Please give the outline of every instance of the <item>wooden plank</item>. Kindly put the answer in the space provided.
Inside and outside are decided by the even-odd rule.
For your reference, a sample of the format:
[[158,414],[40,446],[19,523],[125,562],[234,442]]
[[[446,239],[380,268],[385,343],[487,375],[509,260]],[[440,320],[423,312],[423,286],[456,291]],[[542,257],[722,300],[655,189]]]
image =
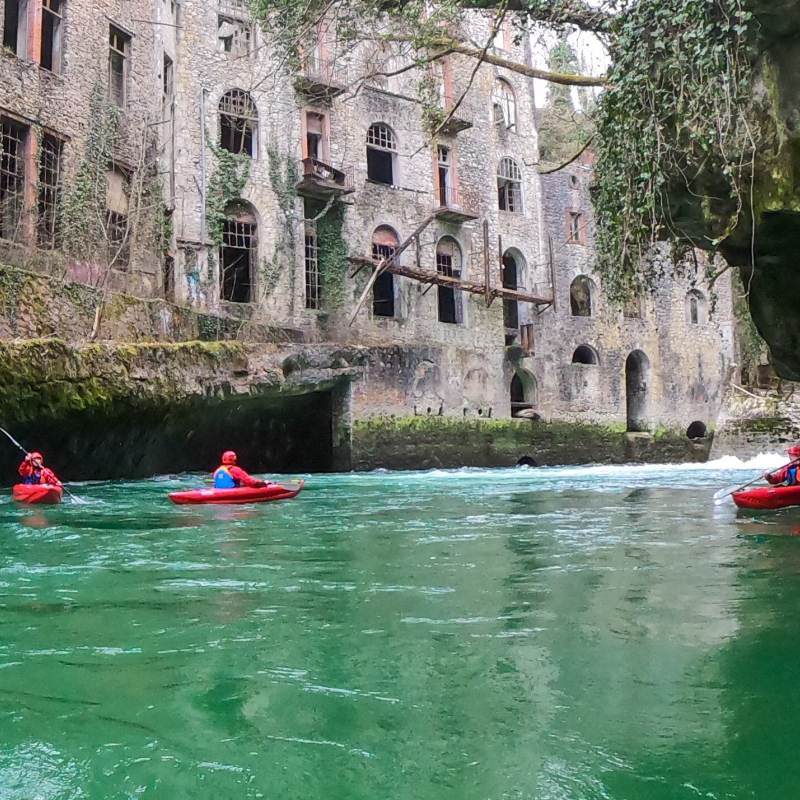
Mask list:
[[483,246],[484,268],[485,300],[487,308],[491,305],[493,299],[491,295],[490,264],[489,249],[489,233],[488,220],[485,219],[483,223]]

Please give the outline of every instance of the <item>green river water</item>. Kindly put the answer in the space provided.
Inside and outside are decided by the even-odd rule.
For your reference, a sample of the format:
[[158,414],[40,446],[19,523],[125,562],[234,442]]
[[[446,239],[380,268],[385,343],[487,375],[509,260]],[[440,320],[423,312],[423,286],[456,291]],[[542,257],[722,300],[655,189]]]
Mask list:
[[746,798],[793,800],[800,790],[800,509],[748,519],[710,501],[714,490],[758,474],[730,462],[698,467],[614,467],[314,476],[297,500],[260,506],[180,508],[167,503],[165,491],[198,485],[198,476],[73,487],[88,504],[26,509],[0,498],[0,799],[111,798],[329,800],[523,800]]

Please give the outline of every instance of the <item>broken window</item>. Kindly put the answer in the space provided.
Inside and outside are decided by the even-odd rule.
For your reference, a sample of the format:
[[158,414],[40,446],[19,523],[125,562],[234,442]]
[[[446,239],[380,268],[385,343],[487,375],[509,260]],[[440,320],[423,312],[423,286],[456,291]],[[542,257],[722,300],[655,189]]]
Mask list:
[[241,90],[230,90],[222,96],[219,106],[220,146],[227,151],[238,154],[244,153],[252,157],[256,155],[256,129],[258,118],[256,106],[249,94]]
[[[518,286],[518,271],[516,259],[510,252],[506,252],[503,256],[502,261],[502,279],[503,287],[508,289],[517,290]],[[503,307],[504,327],[507,329],[517,329],[519,325],[519,314],[518,303],[516,300],[505,298],[503,301]]]
[[315,159],[323,162],[327,160],[327,138],[325,134],[325,127],[326,119],[324,114],[313,112],[306,112],[306,157]]
[[59,231],[58,226],[60,210],[61,174],[61,162],[63,143],[53,135],[43,134],[39,157],[38,205],[37,240],[39,247],[49,250],[55,250],[59,245]]
[[584,244],[585,240],[584,235],[585,226],[584,225],[583,213],[579,211],[568,211],[568,243],[573,244]]
[[221,299],[229,302],[247,303],[253,301],[253,284],[254,268],[257,258],[257,227],[255,217],[246,210],[234,208],[228,211],[229,218],[224,223],[222,234],[222,244],[220,248],[220,277]]
[[519,167],[513,159],[506,157],[500,160],[497,176],[498,196],[498,205],[500,210],[516,213],[522,213],[522,177]]
[[[395,277],[392,273],[385,271],[378,276],[373,286],[373,315],[383,317],[395,317]],[[386,226],[381,226],[374,231],[372,239],[372,259],[378,264],[393,255],[399,244],[398,237],[392,229]]]
[[594,288],[592,280],[586,276],[582,275],[575,278],[570,285],[570,307],[572,316],[589,317],[593,316],[593,302]]
[[108,265],[118,269],[123,269],[128,267],[130,263],[130,242],[128,186],[128,177],[122,170],[114,168],[107,173],[107,207],[106,234],[108,246]]
[[[454,237],[444,236],[437,242],[436,255],[437,271],[439,275],[454,278],[459,278],[461,274],[462,262],[462,252]],[[462,321],[461,299],[460,294],[454,287],[437,285],[438,303],[438,318],[441,323],[458,324]]]
[[130,36],[113,26],[109,28],[109,74],[108,78],[109,98],[121,108],[125,108],[127,97],[127,77],[129,68]]
[[305,266],[305,308],[310,309],[317,309],[321,308],[322,290],[318,259],[317,233],[315,223],[306,220],[305,227],[305,252],[304,256]]
[[26,56],[28,6],[27,0],[5,0],[4,11],[3,38],[3,46],[21,58]]
[[59,74],[61,70],[61,29],[63,10],[63,3],[59,0],[42,0],[42,18],[40,63],[42,67],[54,73]]
[[499,79],[494,82],[492,93],[493,115],[493,120],[496,125],[509,130],[516,131],[516,100],[514,92],[511,86],[505,81]]
[[455,204],[455,200],[452,196],[451,151],[446,146],[438,145],[438,194],[439,206],[444,207],[448,207]]
[[162,102],[164,113],[164,117],[167,118],[171,115],[172,104],[174,93],[174,65],[172,59],[164,53],[163,60],[162,85],[163,84]]
[[0,238],[16,241],[20,241],[24,238],[22,229],[25,185],[25,147],[29,129],[13,120],[2,117],[2,136],[0,150]]
[[396,151],[396,143],[394,133],[386,124],[376,123],[370,126],[367,137],[367,165],[368,179],[383,184],[394,185],[394,162]]
[[254,51],[254,30],[247,5],[243,0],[221,0],[219,7],[218,22],[218,41],[220,51],[235,56],[251,56]]
[[705,297],[699,290],[691,290],[686,297],[686,323],[692,325],[704,325],[707,323],[706,316],[706,302]]

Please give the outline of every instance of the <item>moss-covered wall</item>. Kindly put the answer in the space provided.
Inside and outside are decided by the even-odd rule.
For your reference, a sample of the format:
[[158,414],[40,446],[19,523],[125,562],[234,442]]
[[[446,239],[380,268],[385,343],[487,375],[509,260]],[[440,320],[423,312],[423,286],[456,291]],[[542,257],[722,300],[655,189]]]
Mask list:
[[358,470],[381,468],[400,469],[451,468],[465,466],[500,467],[514,466],[522,456],[529,455],[541,466],[594,463],[667,462],[706,461],[712,438],[691,442],[682,431],[660,430],[653,436],[626,433],[623,426],[535,422],[524,420],[461,420],[444,417],[427,417],[383,418],[354,422],[352,429],[353,467]]

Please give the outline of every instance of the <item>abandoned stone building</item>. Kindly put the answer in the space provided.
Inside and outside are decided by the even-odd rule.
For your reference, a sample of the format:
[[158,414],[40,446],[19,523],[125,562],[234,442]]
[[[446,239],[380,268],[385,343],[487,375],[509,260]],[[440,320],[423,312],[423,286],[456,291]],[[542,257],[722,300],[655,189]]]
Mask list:
[[[593,267],[593,223],[589,199],[590,157],[552,174],[541,175],[531,80],[509,69],[484,63],[476,72],[471,58],[452,54],[429,67],[438,115],[419,99],[420,69],[405,70],[402,50],[366,43],[340,57],[333,37],[322,30],[296,66],[278,55],[250,16],[245,0],[5,0],[0,68],[2,167],[0,174],[0,261],[144,298],[159,297],[237,322],[240,339],[259,323],[279,329],[291,343],[335,343],[364,353],[358,377],[349,381],[344,404],[351,423],[421,417],[464,421],[524,417],[513,425],[533,427],[530,420],[610,424],[641,432],[664,426],[702,433],[715,422],[734,351],[730,288],[724,277],[716,282],[714,302],[703,281],[703,266],[686,270],[686,278],[666,279],[623,311],[606,302]],[[475,13],[460,20],[460,35],[511,61],[532,63],[529,41]]]

